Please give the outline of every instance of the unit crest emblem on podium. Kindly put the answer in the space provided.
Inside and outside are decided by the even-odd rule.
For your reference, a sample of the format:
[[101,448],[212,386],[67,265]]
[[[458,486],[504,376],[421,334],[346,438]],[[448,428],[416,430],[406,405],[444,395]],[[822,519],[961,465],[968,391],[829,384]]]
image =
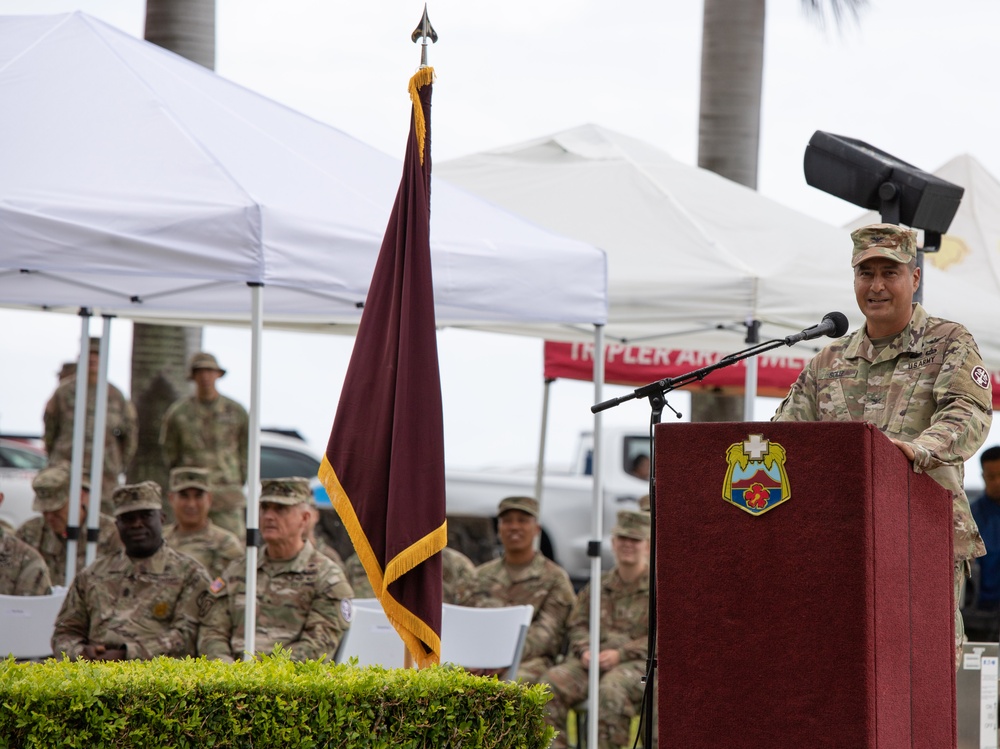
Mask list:
[[762,434],[750,434],[745,441],[734,443],[727,449],[726,456],[728,467],[723,487],[723,499],[754,516],[761,515],[791,498],[790,486],[785,468],[786,452],[782,446],[764,438]]

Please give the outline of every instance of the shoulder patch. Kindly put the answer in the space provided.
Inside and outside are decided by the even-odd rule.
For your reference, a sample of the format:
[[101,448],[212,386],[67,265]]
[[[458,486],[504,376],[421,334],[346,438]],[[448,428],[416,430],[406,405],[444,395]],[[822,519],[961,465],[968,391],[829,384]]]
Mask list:
[[216,578],[211,582],[209,586],[209,590],[213,593],[217,594],[225,588],[226,584],[221,576]]
[[988,389],[990,386],[990,376],[988,371],[981,365],[977,365],[971,372],[971,378],[975,384],[984,389]]
[[353,617],[353,607],[350,599],[345,598],[341,600],[340,607],[341,615],[345,622],[350,623]]

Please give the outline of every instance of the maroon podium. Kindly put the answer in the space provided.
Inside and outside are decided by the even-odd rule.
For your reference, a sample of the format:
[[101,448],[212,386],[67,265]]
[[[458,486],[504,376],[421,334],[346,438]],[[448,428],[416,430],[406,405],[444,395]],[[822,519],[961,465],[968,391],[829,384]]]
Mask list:
[[902,453],[872,426],[864,423],[749,423],[663,424],[656,427],[656,590],[660,749],[777,749],[805,747],[812,749],[946,749],[956,746],[951,496],[927,475],[914,473]]

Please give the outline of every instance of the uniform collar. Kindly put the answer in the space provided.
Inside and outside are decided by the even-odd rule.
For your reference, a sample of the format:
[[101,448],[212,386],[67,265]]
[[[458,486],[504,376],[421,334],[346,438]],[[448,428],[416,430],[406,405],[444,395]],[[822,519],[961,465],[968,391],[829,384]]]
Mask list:
[[285,560],[273,560],[267,557],[266,549],[259,551],[257,565],[258,569],[262,568],[265,564],[275,567],[287,568],[288,571],[295,572],[301,572],[307,567],[307,563],[315,549],[311,542],[306,540],[303,547],[295,557]]
[[877,355],[863,326],[851,334],[848,344],[844,351],[845,357],[849,359],[862,358],[873,363],[877,358],[883,360],[890,360],[904,353],[916,355],[922,351],[924,337],[928,322],[928,316],[922,305],[914,302],[911,317],[905,328]]

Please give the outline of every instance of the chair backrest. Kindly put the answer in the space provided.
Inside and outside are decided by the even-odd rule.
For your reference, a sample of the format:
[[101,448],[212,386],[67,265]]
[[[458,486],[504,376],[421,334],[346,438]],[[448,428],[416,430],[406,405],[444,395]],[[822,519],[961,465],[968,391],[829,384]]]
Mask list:
[[52,655],[51,640],[57,615],[65,599],[66,591],[64,590],[45,596],[18,596],[0,595],[0,658],[12,655],[17,658],[30,659],[44,658]]
[[467,668],[490,669],[508,668],[507,678],[513,678],[520,663],[525,637],[533,615],[533,607],[528,605],[494,608],[480,608],[461,606],[444,603],[442,612],[441,653],[441,663],[451,663]]
[[387,668],[402,668],[404,664],[404,654],[405,646],[376,599],[358,599],[352,602],[352,615],[350,625],[341,643],[335,659],[336,663],[347,663],[352,657],[356,657],[358,666],[378,665]]

